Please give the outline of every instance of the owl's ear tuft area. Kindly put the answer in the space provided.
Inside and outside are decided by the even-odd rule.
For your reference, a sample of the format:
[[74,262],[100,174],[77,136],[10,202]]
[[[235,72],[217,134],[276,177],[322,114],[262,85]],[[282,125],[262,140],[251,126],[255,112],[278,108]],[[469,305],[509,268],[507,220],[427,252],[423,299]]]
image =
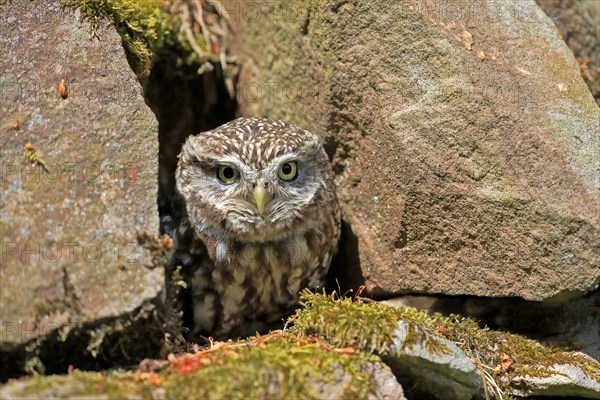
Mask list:
[[180,163],[191,164],[195,162],[199,161],[200,156],[201,152],[200,144],[196,141],[194,136],[189,136],[182,146],[180,157]]

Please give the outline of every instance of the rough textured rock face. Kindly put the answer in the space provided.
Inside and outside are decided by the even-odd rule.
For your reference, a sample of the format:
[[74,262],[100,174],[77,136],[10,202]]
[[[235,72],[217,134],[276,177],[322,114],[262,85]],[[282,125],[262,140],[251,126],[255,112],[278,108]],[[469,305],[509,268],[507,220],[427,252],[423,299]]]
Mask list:
[[553,20],[562,36],[582,67],[582,74],[597,102],[600,106],[600,34],[597,26],[600,19],[600,3],[596,0],[536,0],[540,6],[549,17]]
[[383,1],[276,4],[268,2],[251,10],[231,3],[227,6],[238,26],[239,52],[243,66],[239,93],[244,113],[282,119],[322,134],[338,175],[338,191],[348,229],[346,237],[356,236],[355,246],[343,246],[339,261],[347,268],[358,250],[360,268],[370,290],[376,293],[411,291],[484,296],[517,296],[530,300],[561,299],[593,289],[600,280],[600,219],[599,110],[581,76],[579,66],[552,22],[533,1],[506,2],[486,1],[406,1],[391,4]]
[[[157,123],[150,109],[145,105],[139,85],[126,60],[119,36],[111,27],[98,31],[99,40],[90,40],[86,26],[78,26],[76,13],[60,8],[59,1],[7,2],[0,7],[0,32],[2,52],[0,67],[2,148],[1,153],[1,268],[0,315],[2,350],[53,334],[63,326],[61,341],[75,324],[109,323],[110,319],[127,314],[155,299],[164,286],[162,268],[155,268],[152,250],[145,244],[158,234],[157,193]],[[27,142],[34,147],[25,158],[24,152]],[[44,161],[47,171],[35,158]],[[102,332],[95,338],[102,342]]]

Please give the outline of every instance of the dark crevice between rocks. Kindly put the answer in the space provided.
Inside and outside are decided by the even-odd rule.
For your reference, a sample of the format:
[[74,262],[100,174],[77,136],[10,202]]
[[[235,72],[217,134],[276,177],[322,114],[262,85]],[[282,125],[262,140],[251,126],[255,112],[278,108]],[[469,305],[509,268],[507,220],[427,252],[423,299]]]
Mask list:
[[[40,303],[39,315],[47,315],[49,309],[58,312],[68,311],[71,316],[67,322],[63,323],[41,320],[37,321],[35,327],[23,323],[12,330],[5,330],[3,340],[0,344],[0,383],[27,374],[66,374],[73,368],[84,370],[102,370],[111,368],[136,366],[143,358],[157,357],[171,350],[181,330],[181,323],[168,298],[165,300],[159,295],[128,313],[89,322],[85,321],[80,311],[78,295],[69,275],[68,267],[64,267],[62,278],[64,297],[60,302]],[[162,268],[167,260],[167,253],[163,244],[158,241],[155,235],[139,234],[138,244],[151,252],[152,268]],[[168,281],[166,291],[172,291],[172,282]]]
[[12,345],[3,344],[0,354],[0,381],[5,382],[9,379],[32,373],[53,374],[65,374],[72,368],[87,370],[98,370],[112,368],[119,366],[125,367],[134,365],[144,358],[158,354],[164,343],[164,328],[163,305],[156,303],[143,306],[124,316],[99,320],[92,323],[69,323],[42,336],[31,340],[24,344]]
[[64,304],[66,308],[70,310],[73,315],[81,315],[81,310],[79,306],[79,299],[77,295],[76,291],[69,277],[68,268],[65,266],[62,267],[63,278],[62,280],[64,296]]
[[353,296],[359,291],[360,287],[364,285],[365,281],[360,265],[360,261],[358,245],[358,239],[353,231],[349,222],[342,220],[341,229],[341,234],[338,252],[333,258],[329,271],[326,278],[326,284],[325,288],[327,292],[337,292],[341,295]]
[[188,136],[213,129],[235,118],[237,107],[234,97],[227,90],[223,71],[219,63],[212,63],[213,69],[199,74],[197,65],[185,66],[176,66],[171,58],[158,59],[153,65],[150,74],[144,85],[144,90],[146,102],[156,115],[159,125],[159,186],[158,203],[161,220],[168,215],[172,215],[170,201],[175,191],[175,172],[181,147]]

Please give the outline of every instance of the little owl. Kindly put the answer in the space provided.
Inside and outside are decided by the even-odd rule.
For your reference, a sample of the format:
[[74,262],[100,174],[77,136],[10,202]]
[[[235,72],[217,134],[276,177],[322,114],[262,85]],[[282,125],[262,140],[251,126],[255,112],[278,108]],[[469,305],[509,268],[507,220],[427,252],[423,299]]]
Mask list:
[[174,239],[177,261],[189,275],[193,327],[191,336],[202,335],[224,338],[254,334],[278,322],[298,304],[299,292],[304,288],[316,288],[322,285],[332,257],[336,251],[340,230],[340,217],[331,168],[327,156],[316,135],[289,124],[264,118],[240,118],[215,129],[189,137],[183,146],[176,174],[178,197],[181,204],[181,221],[171,233]]

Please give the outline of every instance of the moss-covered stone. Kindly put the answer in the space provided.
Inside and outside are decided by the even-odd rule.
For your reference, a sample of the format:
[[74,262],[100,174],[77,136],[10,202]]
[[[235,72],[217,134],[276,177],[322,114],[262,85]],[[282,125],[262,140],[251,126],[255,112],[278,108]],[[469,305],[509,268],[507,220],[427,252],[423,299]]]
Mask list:
[[110,400],[136,397],[149,398],[224,399],[276,398],[297,399],[327,398],[346,399],[367,398],[368,394],[393,396],[387,398],[402,398],[401,388],[396,384],[392,391],[383,391],[379,386],[383,381],[395,380],[388,369],[382,366],[378,357],[364,353],[355,353],[347,349],[335,349],[317,340],[297,337],[277,332],[269,335],[238,342],[216,343],[204,351],[178,357],[170,356],[170,366],[159,372],[111,372],[107,373],[77,372],[67,376],[35,377],[6,385],[1,389],[2,396],[39,396],[69,398],[101,394]]
[[[339,299],[334,295],[315,294],[305,291],[303,295],[303,307],[291,320],[291,333],[302,336],[315,336],[327,341],[338,347],[356,345],[360,350],[386,357],[399,357],[404,349],[414,343],[422,343],[422,338],[428,338],[432,343],[428,347],[432,356],[448,350],[434,345],[433,336],[443,338],[457,345],[464,353],[484,369],[492,380],[484,378],[489,385],[496,385],[502,390],[510,393],[512,384],[523,385],[521,377],[543,378],[563,374],[555,366],[563,364],[570,364],[580,369],[592,380],[600,383],[600,364],[595,360],[583,354],[562,349],[545,347],[537,342],[518,335],[479,327],[476,321],[456,315],[444,316],[437,313],[432,315],[409,307],[390,307],[374,302],[367,302],[345,298]],[[407,323],[410,329],[403,346],[398,347],[396,331],[400,320]]]

